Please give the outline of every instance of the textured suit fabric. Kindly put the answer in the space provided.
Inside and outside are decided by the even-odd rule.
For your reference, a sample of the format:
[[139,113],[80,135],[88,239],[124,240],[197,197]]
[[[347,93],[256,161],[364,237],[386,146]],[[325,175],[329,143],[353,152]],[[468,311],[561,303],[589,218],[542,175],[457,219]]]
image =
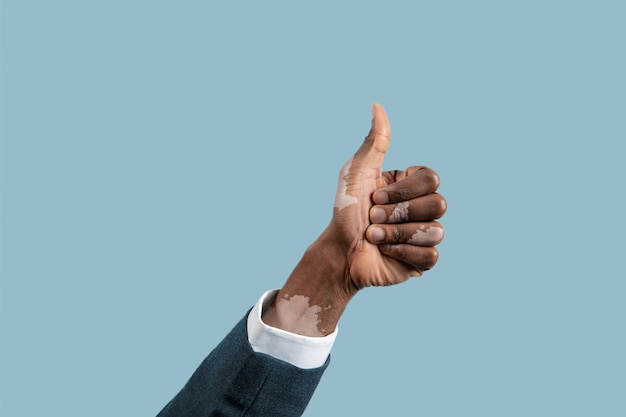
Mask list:
[[313,369],[302,369],[268,355],[254,352],[248,342],[246,322],[247,314],[200,365],[183,388],[156,417],[190,417],[201,416],[205,417],[258,416],[268,417],[277,416],[291,417],[302,415],[322,375],[329,363],[330,357],[322,367]]

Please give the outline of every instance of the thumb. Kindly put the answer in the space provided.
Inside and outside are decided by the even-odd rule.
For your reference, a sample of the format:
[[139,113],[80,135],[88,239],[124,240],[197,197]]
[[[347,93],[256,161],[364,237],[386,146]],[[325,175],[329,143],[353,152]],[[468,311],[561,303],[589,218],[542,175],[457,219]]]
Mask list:
[[387,149],[389,145],[391,134],[389,121],[384,109],[380,104],[375,103],[372,107],[372,122],[370,131],[359,149],[354,156],[354,163],[358,163],[363,168],[368,168],[381,169]]

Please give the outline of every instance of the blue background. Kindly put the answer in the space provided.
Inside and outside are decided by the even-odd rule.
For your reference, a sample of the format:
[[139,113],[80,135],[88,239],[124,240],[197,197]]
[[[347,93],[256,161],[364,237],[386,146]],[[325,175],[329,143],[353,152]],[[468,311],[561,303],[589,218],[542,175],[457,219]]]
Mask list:
[[262,2],[158,1],[2,1],[2,282],[1,415],[6,416],[60,415],[67,416],[153,415],[178,391],[199,363],[266,289],[279,287],[305,250],[330,220],[338,170],[360,144],[368,129],[372,102],[384,104],[394,133],[385,166],[386,170],[426,164],[439,172],[450,209],[442,221],[447,232],[438,266],[423,277],[397,287],[364,290],[343,316],[332,362],[305,416],[463,416],[626,416],[624,200],[626,119],[626,8],[621,1]]

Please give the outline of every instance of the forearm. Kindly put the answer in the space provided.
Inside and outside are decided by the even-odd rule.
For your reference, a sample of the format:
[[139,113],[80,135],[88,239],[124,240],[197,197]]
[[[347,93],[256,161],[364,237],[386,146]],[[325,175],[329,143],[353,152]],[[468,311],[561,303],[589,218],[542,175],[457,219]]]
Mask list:
[[307,250],[278,294],[274,302],[263,315],[263,321],[267,324],[290,332],[308,336],[326,336],[334,331],[341,316],[352,297],[356,294],[357,290],[348,277],[348,264],[346,260],[345,251],[333,236],[329,227]]

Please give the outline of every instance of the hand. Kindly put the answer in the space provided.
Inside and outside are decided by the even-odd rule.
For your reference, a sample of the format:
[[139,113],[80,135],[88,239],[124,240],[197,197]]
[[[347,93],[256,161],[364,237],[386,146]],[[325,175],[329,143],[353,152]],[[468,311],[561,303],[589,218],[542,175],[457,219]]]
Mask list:
[[347,278],[355,289],[371,286],[391,285],[403,282],[413,276],[418,276],[435,265],[438,258],[438,252],[435,246],[441,242],[444,234],[442,226],[434,220],[442,216],[446,210],[446,200],[436,192],[439,185],[439,176],[432,170],[425,167],[411,167],[404,171],[381,172],[382,165],[390,140],[390,128],[388,119],[382,107],[376,104],[372,108],[373,116],[372,127],[363,144],[353,157],[345,164],[340,173],[333,218],[329,227],[330,235],[334,237],[342,249],[347,261]]
[[317,240],[307,250],[269,307],[263,314],[265,324],[291,332],[311,336],[322,336],[333,332],[340,317],[351,299],[360,289],[368,286],[391,285],[405,281],[412,276],[418,276],[435,265],[439,254],[435,247],[443,238],[443,228],[435,220],[446,212],[446,202],[436,191],[439,185],[439,178],[435,172],[426,167],[411,167],[404,171],[380,172],[390,138],[389,122],[382,106],[374,104],[372,128],[359,150],[344,166],[340,173],[332,220]]

